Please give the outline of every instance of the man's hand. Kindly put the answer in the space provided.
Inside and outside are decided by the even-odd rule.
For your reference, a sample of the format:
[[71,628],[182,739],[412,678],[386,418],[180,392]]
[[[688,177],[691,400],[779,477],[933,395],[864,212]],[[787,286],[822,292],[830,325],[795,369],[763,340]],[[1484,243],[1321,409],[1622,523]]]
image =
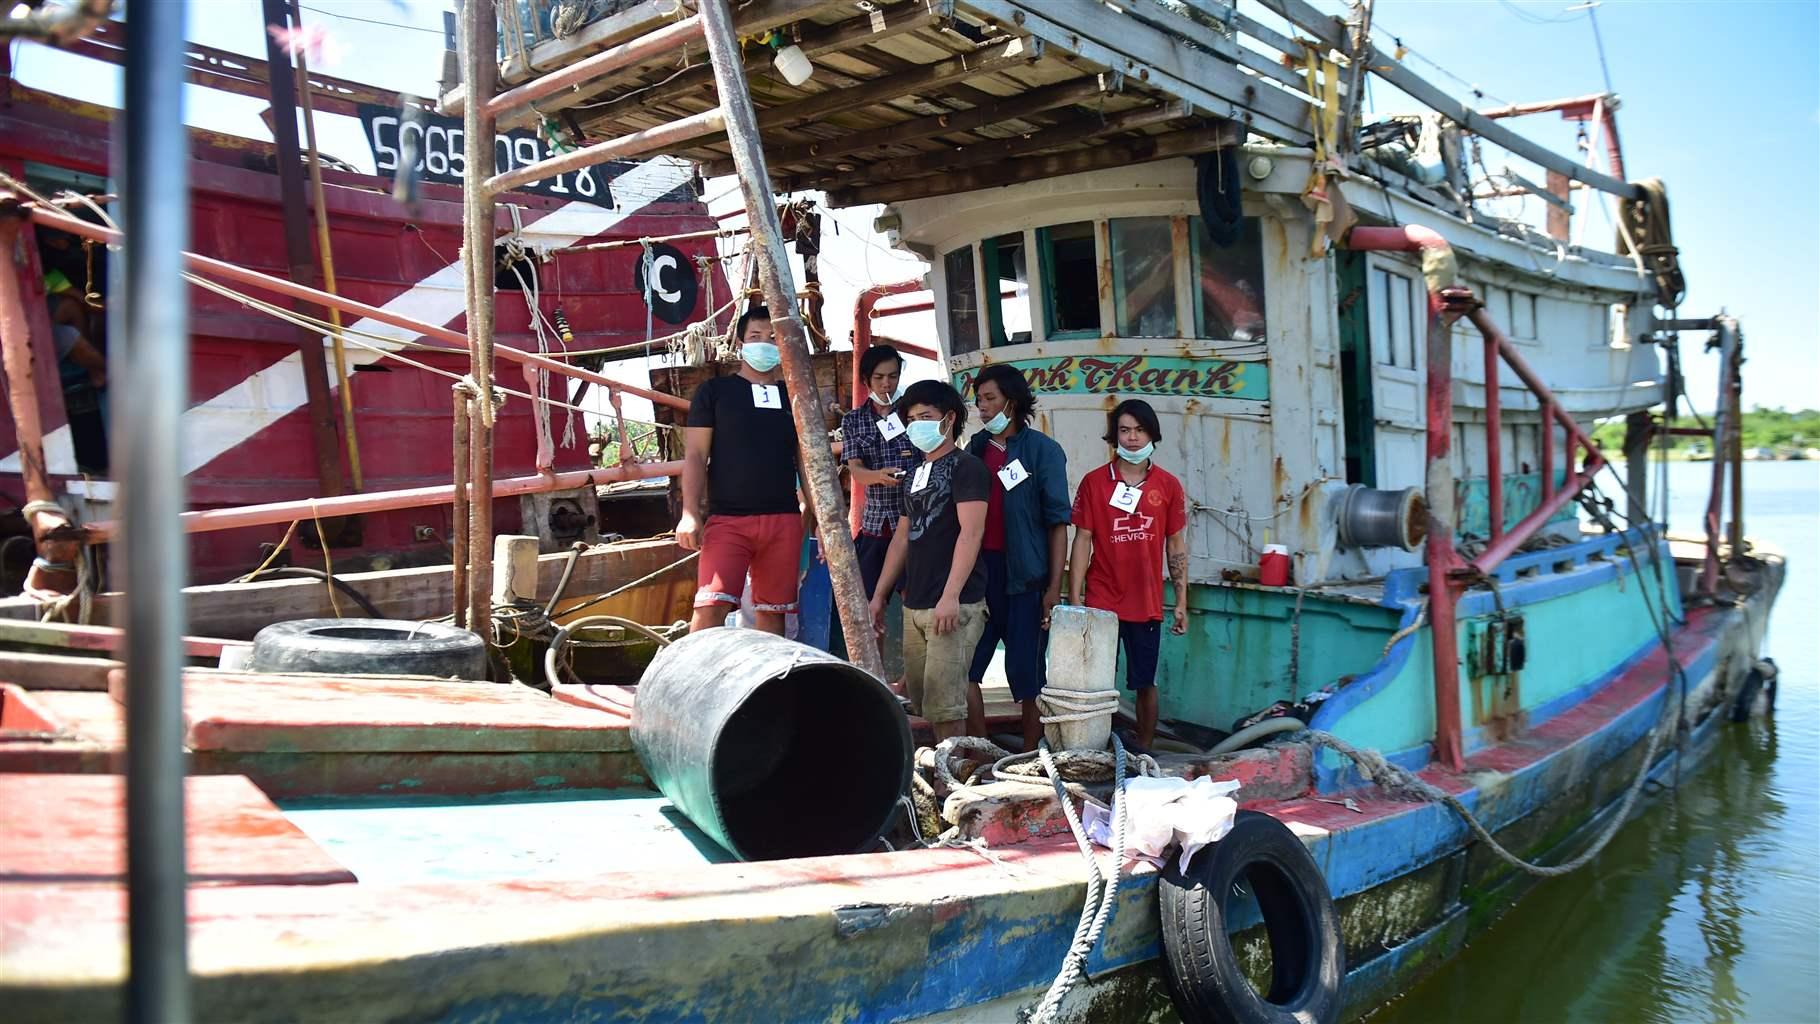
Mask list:
[[1171,631],[1173,635],[1184,635],[1187,630],[1187,612],[1185,606],[1177,605],[1173,610]]
[[1043,595],[1041,627],[1045,630],[1049,628],[1053,609],[1062,602],[1059,583],[1057,585],[1048,589]]
[[675,537],[679,546],[688,551],[697,551],[701,549],[702,527],[695,513],[686,510],[679,519],[675,528]]
[[869,607],[873,621],[875,632],[878,636],[883,636],[886,629],[886,606],[888,602],[888,593],[887,600],[882,602],[876,597],[871,600]]
[[859,482],[868,486],[896,486],[900,481],[893,470],[868,468],[855,471],[854,475]]
[[945,635],[957,629],[960,606],[957,597],[944,595],[938,602],[933,611],[933,626],[936,635]]

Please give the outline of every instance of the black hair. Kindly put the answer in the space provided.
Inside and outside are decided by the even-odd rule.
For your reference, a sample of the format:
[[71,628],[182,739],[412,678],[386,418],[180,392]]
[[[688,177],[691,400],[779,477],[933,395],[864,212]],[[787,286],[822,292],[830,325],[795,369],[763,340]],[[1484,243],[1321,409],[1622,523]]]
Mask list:
[[755,318],[767,320],[772,319],[767,306],[758,305],[750,308],[738,319],[734,336],[735,344],[743,342],[747,327],[750,321]]
[[889,345],[875,345],[866,349],[860,360],[859,369],[861,382],[868,381],[881,363],[888,361],[897,361],[901,373],[904,363],[902,356],[897,349]]
[[984,366],[974,379],[973,386],[976,397],[981,384],[994,383],[1010,404],[1009,416],[1016,421],[1021,429],[1027,425],[1034,414],[1036,399],[1023,373],[1010,364],[997,363]]
[[951,439],[958,441],[967,416],[966,406],[959,392],[946,382],[939,380],[921,380],[910,385],[897,403],[895,409],[902,420],[909,421],[910,411],[914,406],[923,405],[933,407],[944,416],[952,416]]
[[1149,436],[1151,443],[1159,443],[1162,439],[1158,417],[1153,408],[1145,401],[1133,398],[1124,400],[1114,407],[1108,415],[1107,430],[1104,440],[1110,445],[1118,446],[1118,420],[1125,415],[1130,415]]

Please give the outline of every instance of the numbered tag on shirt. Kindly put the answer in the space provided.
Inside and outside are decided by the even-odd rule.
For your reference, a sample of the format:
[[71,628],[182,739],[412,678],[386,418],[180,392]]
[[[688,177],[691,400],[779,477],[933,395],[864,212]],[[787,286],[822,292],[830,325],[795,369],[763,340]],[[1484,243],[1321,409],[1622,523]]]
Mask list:
[[918,466],[912,475],[910,489],[912,493],[919,492],[928,485],[931,474],[932,464],[925,462]]
[[1134,512],[1142,495],[1142,489],[1133,487],[1121,482],[1116,485],[1109,502],[1111,506],[1126,512]]
[[755,408],[768,409],[781,409],[780,391],[777,385],[755,384],[752,387],[753,404]]
[[907,429],[897,414],[894,412],[889,415],[877,421],[877,427],[882,438],[886,441],[891,441],[904,433]]
[[1021,464],[1021,460],[1014,459],[1000,469],[997,475],[1006,491],[1014,490],[1019,484],[1028,479],[1028,473]]

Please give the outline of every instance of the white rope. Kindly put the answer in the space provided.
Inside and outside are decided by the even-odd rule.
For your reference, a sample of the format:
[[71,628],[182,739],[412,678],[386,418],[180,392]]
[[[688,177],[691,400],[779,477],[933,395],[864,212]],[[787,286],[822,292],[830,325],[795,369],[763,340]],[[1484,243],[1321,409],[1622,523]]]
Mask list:
[[1046,685],[1039,692],[1039,707],[1048,712],[1040,717],[1041,724],[1051,724],[1093,719],[1116,712],[1119,706],[1117,689],[1077,690],[1059,689]]
[[1119,887],[1125,856],[1129,810],[1124,795],[1126,776],[1126,751],[1116,735],[1112,739],[1114,754],[1114,791],[1112,795],[1114,828],[1113,867],[1110,879],[1106,878],[1054,763],[1046,740],[1039,742],[1037,753],[1047,771],[1077,844],[1088,866],[1087,892],[1076,931],[1058,974],[1030,1017],[1032,1024],[1044,1024],[1054,1019],[1062,1001],[1079,978],[1087,958],[1097,944],[1107,922]]

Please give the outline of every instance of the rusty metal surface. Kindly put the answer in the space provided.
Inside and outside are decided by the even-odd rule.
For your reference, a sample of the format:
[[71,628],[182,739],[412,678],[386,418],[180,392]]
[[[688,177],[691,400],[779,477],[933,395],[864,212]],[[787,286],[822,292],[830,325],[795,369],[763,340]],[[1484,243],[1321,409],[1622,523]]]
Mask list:
[[481,171],[495,165],[495,118],[490,106],[497,79],[496,45],[497,27],[494,0],[470,0],[461,22],[463,78],[469,101],[464,111],[465,166],[470,170],[464,186],[463,263],[467,286],[467,321],[471,385],[475,390],[469,424],[469,485],[472,489],[468,549],[469,627],[485,636],[491,631],[491,566],[493,497],[492,454],[494,326],[494,230],[496,207],[493,194],[479,179]]

